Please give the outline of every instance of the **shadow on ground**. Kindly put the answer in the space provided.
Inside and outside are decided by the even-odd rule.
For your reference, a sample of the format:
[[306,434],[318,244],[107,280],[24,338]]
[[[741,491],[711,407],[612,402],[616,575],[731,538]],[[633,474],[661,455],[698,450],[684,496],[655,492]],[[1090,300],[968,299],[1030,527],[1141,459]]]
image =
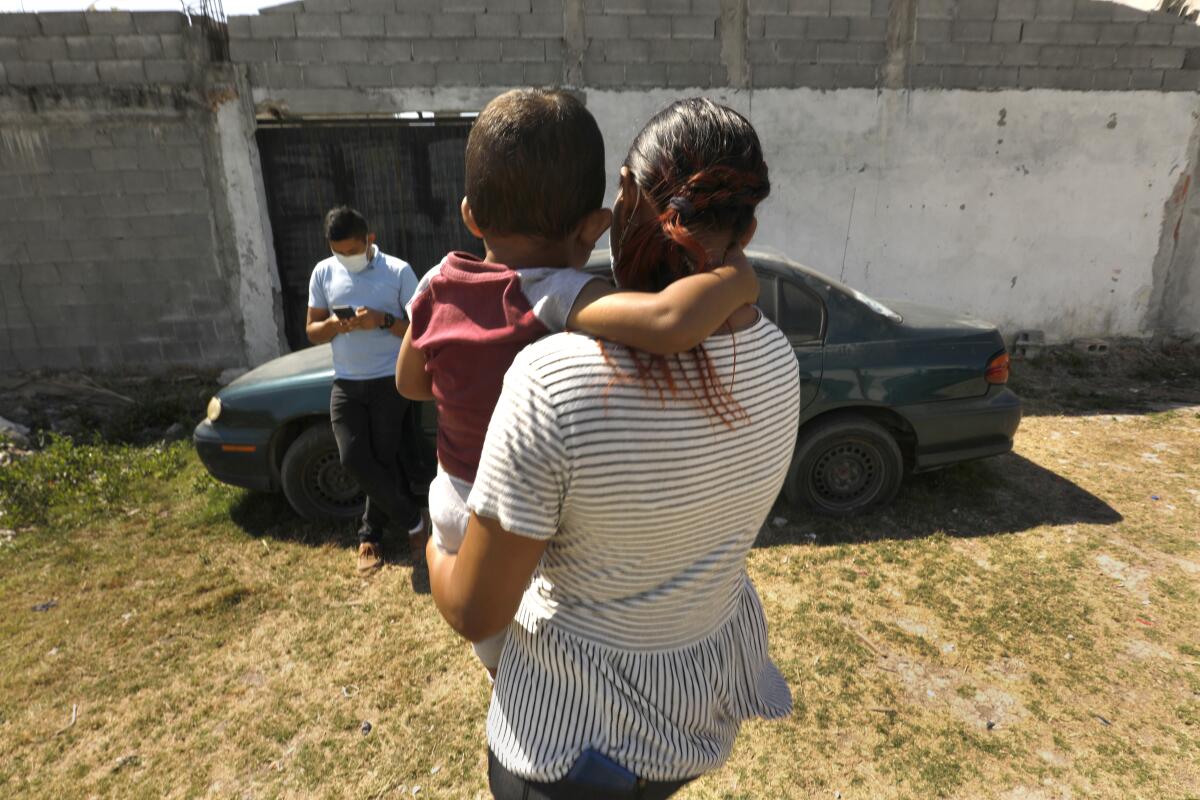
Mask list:
[[[823,544],[880,540],[907,540],[941,533],[956,537],[974,537],[1016,533],[1036,527],[1076,524],[1114,525],[1124,517],[1102,500],[1071,481],[1022,456],[1009,454],[992,459],[960,465],[936,472],[917,475],[906,481],[893,505],[874,514],[846,519],[821,517],[792,506],[780,498],[755,546],[764,547],[815,541]],[[777,525],[779,517],[788,521]]]

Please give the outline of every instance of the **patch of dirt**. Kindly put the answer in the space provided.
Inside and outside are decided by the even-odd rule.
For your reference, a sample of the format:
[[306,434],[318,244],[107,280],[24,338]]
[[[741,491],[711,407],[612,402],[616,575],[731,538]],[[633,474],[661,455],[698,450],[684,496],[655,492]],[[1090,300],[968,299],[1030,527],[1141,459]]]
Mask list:
[[1103,573],[1119,583],[1119,585],[1142,600],[1149,600],[1149,592],[1143,585],[1151,575],[1149,570],[1132,566],[1106,554],[1099,554],[1095,559],[1098,566]]
[[935,667],[916,661],[898,660],[893,662],[901,684],[915,704],[946,708],[963,722],[986,731],[1011,726],[1025,717],[1028,713],[1017,697],[996,687],[977,687],[972,695],[963,696],[962,688],[971,684],[967,676],[955,670]]

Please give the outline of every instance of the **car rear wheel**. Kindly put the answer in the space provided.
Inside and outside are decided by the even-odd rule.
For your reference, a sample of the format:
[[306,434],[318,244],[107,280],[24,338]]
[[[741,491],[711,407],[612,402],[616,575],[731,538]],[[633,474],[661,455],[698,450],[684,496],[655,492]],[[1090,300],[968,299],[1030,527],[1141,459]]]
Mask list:
[[359,516],[363,513],[365,496],[355,481],[342,467],[335,439],[331,428],[322,423],[305,430],[289,447],[282,462],[281,481],[284,493],[292,507],[303,517],[310,519],[332,518],[347,519]]
[[885,428],[861,416],[839,416],[802,430],[785,487],[785,493],[790,501],[829,516],[850,516],[863,513],[887,504],[895,497],[904,475],[904,461],[899,445]]

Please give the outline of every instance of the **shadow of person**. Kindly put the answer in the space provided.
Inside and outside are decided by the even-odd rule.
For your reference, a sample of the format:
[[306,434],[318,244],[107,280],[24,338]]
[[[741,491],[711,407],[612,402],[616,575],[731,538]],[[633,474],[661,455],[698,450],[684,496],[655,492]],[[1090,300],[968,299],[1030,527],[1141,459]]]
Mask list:
[[[1038,527],[1077,524],[1113,525],[1123,519],[1121,514],[1086,489],[1022,456],[1012,453],[996,458],[959,465],[940,471],[916,475],[907,480],[892,505],[873,514],[847,518],[824,517],[790,505],[781,496],[756,543],[757,548],[814,541],[824,544],[892,539],[901,540],[920,538],[939,533],[964,538],[1016,533]],[[772,524],[778,517],[787,520],[787,524]]]

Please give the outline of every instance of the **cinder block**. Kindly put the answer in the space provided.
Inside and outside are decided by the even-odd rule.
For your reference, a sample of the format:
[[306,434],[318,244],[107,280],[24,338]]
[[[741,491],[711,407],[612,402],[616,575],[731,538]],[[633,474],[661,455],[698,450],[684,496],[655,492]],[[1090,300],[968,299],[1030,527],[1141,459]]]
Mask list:
[[[1038,81],[1033,85],[1043,88],[1065,89],[1070,90],[1087,90],[1093,88],[1094,74],[1092,70],[1077,68],[1045,69],[1033,68],[1027,69],[1037,71],[1030,77]],[[1021,68],[1021,75],[1024,76],[1027,68]]]
[[1074,23],[1063,23],[1060,29],[1060,42],[1066,44],[1095,44],[1099,39],[1099,24],[1076,22]]
[[[413,61],[413,42],[409,40],[397,39],[371,40],[368,46],[367,55],[368,62],[379,64],[393,64]],[[452,41],[444,41],[418,40],[426,42],[427,47],[434,46],[445,53],[444,57],[451,60],[454,56],[454,47]]]
[[845,41],[849,34],[849,18],[840,17],[826,19],[814,18],[807,20],[808,38],[819,41]]
[[1100,26],[1100,30],[1099,43],[1106,44],[1114,44],[1133,43],[1136,31],[1136,26],[1125,24],[1105,24]]
[[40,35],[42,31],[38,19],[39,15],[34,13],[3,13],[3,31],[5,35],[17,37],[34,36]]
[[228,17],[227,22],[227,32],[231,38],[250,38],[251,34],[250,17],[242,15]]
[[952,40],[963,42],[987,42],[991,41],[993,23],[974,21],[955,21],[952,25]]
[[[603,0],[600,5],[605,13],[632,14],[643,14],[648,13],[649,0]],[[783,0],[785,4],[787,0]]]
[[159,37],[162,48],[162,57],[169,59],[185,59],[183,35],[164,34]]
[[470,39],[457,42],[457,59],[464,62],[491,63],[501,61],[501,42],[493,39]]
[[[545,41],[541,40],[512,39],[503,41],[501,47],[501,60],[508,62],[542,62],[546,60]],[[638,44],[637,40],[628,40],[623,44],[632,45]]]
[[519,36],[519,17],[514,14],[495,14],[489,13],[476,16],[474,22],[474,35],[480,37],[503,38]]
[[776,43],[776,52],[778,61],[810,64],[818,62],[820,46],[818,42],[803,40],[781,40]]
[[588,37],[599,39],[620,39],[628,37],[630,31],[629,18],[624,16],[590,15],[585,15],[585,32]]
[[1075,18],[1075,0],[1037,0],[1037,6],[1035,18],[1040,21],[1069,21]]
[[302,67],[304,83],[308,86],[315,88],[335,88],[347,86],[348,80],[345,66],[338,64],[315,64]]
[[605,61],[627,63],[643,63],[650,60],[650,46],[648,40],[627,39],[623,40],[605,40],[603,45]]
[[878,84],[878,69],[874,65],[860,64],[858,65],[840,65],[836,68],[835,79],[837,88],[875,88]]
[[711,65],[721,62],[721,43],[715,39],[690,39],[691,49],[691,60],[700,63],[707,63]]
[[637,19],[637,24],[632,26],[631,34],[632,38],[670,39],[670,18],[665,16],[648,15]]
[[1148,20],[1150,16],[1147,12],[1118,3],[1113,3],[1112,14],[1113,21],[1118,22],[1143,22]]
[[26,39],[18,40],[17,47],[20,59],[27,61],[44,61],[65,60],[69,59],[67,43],[65,37],[35,37]]
[[285,39],[276,41],[276,57],[280,62],[299,63],[320,63],[323,58],[323,50],[320,41],[292,39]]
[[871,0],[871,17],[887,19],[890,15],[890,0]]
[[997,89],[1014,87],[1018,85],[1019,69],[1015,67],[984,66],[979,69],[979,87],[985,89]]
[[[41,31],[44,35],[51,36],[85,35],[89,32],[83,13],[79,12],[61,12],[59,13],[44,13],[40,15],[40,23]],[[0,18],[0,28],[7,28],[7,14]]]
[[886,35],[886,20],[869,17],[865,18],[850,18],[848,38],[850,41],[875,42],[882,42]]
[[1075,7],[1074,19],[1084,21],[1107,22],[1113,20],[1113,13],[1114,3],[1097,0],[1078,0]]
[[765,14],[778,15],[788,14],[789,10],[789,0],[748,0],[748,13],[751,15],[761,15]]
[[1054,44],[1059,41],[1061,24],[1057,22],[1032,22],[1023,24],[1022,33],[1022,42],[1038,44]]
[[789,7],[789,15],[803,17],[829,17],[831,14],[831,4],[830,0],[791,0]]
[[1117,67],[1137,68],[1176,69],[1180,68],[1183,64],[1186,51],[1181,48],[1147,47],[1122,47],[1117,49],[1116,62]]
[[1200,26],[1179,24],[1172,27],[1172,44],[1189,46],[1200,45]]
[[1200,71],[1194,70],[1177,70],[1164,72],[1163,89],[1167,91],[1200,91]]
[[517,14],[530,13],[531,9],[531,4],[530,0],[486,0],[486,9],[488,14],[495,14],[508,13]]
[[[549,12],[524,15],[519,16],[519,27],[520,35],[524,37],[549,38],[561,38],[564,34],[564,25],[562,12]],[[638,26],[640,27],[648,23],[651,17],[647,16],[639,18]]]
[[465,63],[457,62],[453,63],[441,62],[435,65],[435,69],[437,85],[447,86],[452,85],[480,85],[480,65],[475,63]]
[[64,85],[90,85],[99,83],[99,76],[95,62],[82,62],[52,61],[51,68],[53,73],[54,83]]
[[706,15],[676,15],[671,17],[671,37],[679,39],[715,39],[717,21],[714,17]]
[[663,63],[639,63],[627,65],[625,69],[625,80],[627,85],[645,87],[659,87],[666,86],[668,81],[668,65]]
[[519,62],[511,63],[493,63],[481,66],[481,85],[503,87],[523,85],[524,81],[524,64]]
[[230,48],[230,57],[232,61],[240,63],[274,61],[276,57],[274,41],[267,40],[231,39],[229,44]]
[[114,38],[114,48],[116,57],[120,59],[141,59],[156,58],[162,56],[162,44],[159,36],[153,35],[135,34],[137,35],[122,35]]
[[440,40],[419,40],[412,41],[412,60],[419,62],[451,62],[457,59],[457,51],[454,41]]
[[[531,11],[535,14],[555,14],[562,15],[564,8],[564,0],[531,0]],[[439,0],[433,0],[435,3]]]
[[296,36],[295,17],[290,14],[273,14],[265,15],[261,14],[250,18],[251,34],[254,38],[290,38]]
[[543,39],[542,42],[545,48],[546,55],[545,57],[547,61],[563,61],[564,43],[562,39]]
[[4,61],[17,60],[22,58],[20,54],[19,41],[16,37],[6,37],[0,37],[0,61]]
[[[341,14],[340,24],[343,35],[367,38],[375,38],[385,36],[428,36],[431,32],[431,24],[428,15],[410,14],[399,15],[397,22],[392,22],[390,16],[385,27],[385,16],[354,13]],[[405,32],[408,26],[412,27],[412,33]]]
[[691,12],[691,4],[690,0],[654,0],[653,5],[655,12],[672,15],[679,14],[685,14]]
[[485,12],[487,8],[487,4],[486,0],[445,0],[441,5],[443,10],[449,12],[462,12],[481,13]]
[[393,80],[397,86],[434,86],[437,82],[437,76],[435,65],[431,63],[408,63],[393,65],[392,70]]
[[343,12],[350,10],[353,5],[352,0],[305,0],[304,7],[306,12],[322,13]]
[[1031,20],[1035,18],[1037,6],[1037,0],[998,0],[996,19],[1001,20],[1015,20],[1020,21]]
[[997,18],[998,6],[997,0],[958,0],[956,15],[956,19],[967,20],[992,21]]
[[853,43],[821,42],[818,47],[817,63],[848,64],[857,63],[859,59],[858,45]]
[[564,82],[563,71],[563,63],[559,61],[550,61],[540,64],[528,63],[524,64],[524,81],[526,85],[535,86],[551,86],[560,85]]
[[801,39],[808,38],[808,28],[809,22],[824,22],[829,20],[820,18],[786,17],[776,17],[771,19],[770,30],[766,36],[768,40]]
[[106,12],[86,12],[84,16],[90,33],[96,35],[106,35],[127,34],[136,32],[133,21],[133,15],[126,11],[108,11]]
[[142,60],[113,60],[111,61],[101,61],[97,62],[98,71],[102,82],[124,84],[145,84],[146,78]]
[[76,60],[116,59],[116,55],[113,37],[103,36],[71,36],[66,38],[69,59]]
[[190,76],[190,65],[187,61],[165,60],[159,61],[148,61],[144,62],[147,79],[151,83],[174,84],[186,83]]
[[[132,194],[151,194],[165,192],[168,186],[166,174],[161,171],[142,171],[126,172],[121,174],[121,187],[124,192]],[[199,186],[193,188],[203,188],[202,180]]]
[[917,0],[916,15],[917,19],[944,19],[948,20],[953,18],[956,6],[955,0]]
[[297,36],[303,38],[329,38],[341,35],[340,19],[338,14],[320,14],[307,13],[299,15],[295,18],[296,32]]
[[351,88],[358,87],[388,87],[393,85],[392,69],[389,65],[365,64],[348,64],[346,67],[348,84]]
[[871,0],[831,0],[830,16],[857,17],[869,17],[871,12]]
[[1024,44],[1011,44],[1003,46],[1002,57],[1002,63],[1007,66],[1036,66],[1039,61],[1041,46]]
[[300,88],[304,87],[303,71],[301,66],[296,64],[267,64],[268,85],[273,88]]
[[1164,74],[1163,70],[1150,69],[1132,69],[1130,72],[1130,84],[1129,88],[1132,90],[1160,90],[1164,84]]
[[90,150],[58,150],[50,153],[50,164],[55,171],[92,171],[94,168]]
[[914,61],[921,64],[948,65],[964,64],[965,60],[965,46],[961,44],[949,43],[930,43],[914,45],[913,53]]
[[790,83],[779,83],[774,85],[803,87],[818,89],[832,89],[837,87],[837,67],[830,65],[797,65],[794,70]]
[[1022,31],[1023,23],[1015,21],[995,22],[992,27],[992,41],[998,43],[1014,43],[1020,41]]
[[583,65],[583,78],[586,85],[599,88],[610,88],[624,86],[624,66],[619,64],[597,63],[585,63]]
[[946,66],[942,68],[941,87],[948,89],[978,89],[981,68],[973,66]]
[[367,62],[368,49],[372,41],[365,39],[340,38],[322,41],[323,55],[325,63],[344,64],[361,64]]
[[[397,36],[403,38],[418,38],[422,36],[431,36],[433,32],[433,22],[428,14],[389,14],[384,19],[384,29],[387,36]],[[347,20],[343,18],[342,23],[342,36],[349,36],[348,32],[344,28]],[[370,36],[383,36],[383,32],[377,29]]]
[[143,34],[171,34],[180,33],[184,28],[186,19],[183,14],[176,12],[139,12],[132,15],[136,31]]
[[1117,48],[1109,46],[1078,47],[1079,64],[1086,67],[1099,68],[1106,68],[1113,67],[1116,62]]
[[1039,55],[1039,64],[1048,67],[1064,67],[1073,66],[1077,63],[1078,53],[1078,48],[1066,46],[1044,46]]
[[916,21],[914,36],[916,42],[951,41],[951,22],[947,20],[931,19],[925,19]]
[[1139,44],[1158,45],[1165,45],[1171,42],[1173,26],[1148,23],[1136,24],[1135,38],[1135,42]]
[[687,63],[668,64],[667,86],[674,88],[708,88],[711,84],[711,70],[708,65]]
[[1130,74],[1129,70],[1111,69],[1099,69],[1094,71],[1094,78],[1093,89],[1101,91],[1123,91],[1129,89],[1130,79]]
[[[752,64],[763,64],[776,63],[779,59],[776,42],[771,40],[760,40],[747,43],[747,59]],[[677,54],[671,54],[672,58],[662,57],[660,53],[656,50],[656,60],[667,61],[686,61],[690,56],[689,52],[685,50],[682,58],[673,57]],[[816,48],[814,44],[813,48],[815,56]]]
[[459,38],[470,37],[474,35],[474,19],[473,15],[444,13],[431,16],[431,36],[439,38]]

